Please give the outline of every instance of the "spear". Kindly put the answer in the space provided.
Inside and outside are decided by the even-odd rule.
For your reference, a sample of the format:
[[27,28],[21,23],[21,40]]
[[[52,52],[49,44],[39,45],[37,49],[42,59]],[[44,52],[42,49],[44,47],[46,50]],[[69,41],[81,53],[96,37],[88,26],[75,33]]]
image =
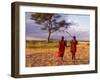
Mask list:
[[64,32],[68,33],[70,37],[74,37],[67,31],[61,30],[58,31],[63,32]]

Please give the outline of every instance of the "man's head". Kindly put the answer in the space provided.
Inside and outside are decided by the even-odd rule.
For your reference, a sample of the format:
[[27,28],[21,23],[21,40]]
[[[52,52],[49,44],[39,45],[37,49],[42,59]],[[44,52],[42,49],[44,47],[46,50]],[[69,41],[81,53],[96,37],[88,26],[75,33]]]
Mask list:
[[64,36],[62,36],[61,39],[64,40]]
[[73,36],[73,39],[76,39],[76,36]]

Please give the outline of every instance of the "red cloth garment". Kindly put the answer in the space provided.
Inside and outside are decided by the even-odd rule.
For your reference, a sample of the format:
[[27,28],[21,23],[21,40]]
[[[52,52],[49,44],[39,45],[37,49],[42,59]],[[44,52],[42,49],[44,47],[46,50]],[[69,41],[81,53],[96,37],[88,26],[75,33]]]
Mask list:
[[57,54],[58,57],[63,57],[65,49],[65,42],[66,41],[62,40],[60,41],[59,42],[59,50]]
[[74,55],[77,49],[76,44],[77,46],[77,40],[72,40],[71,43],[71,51]]

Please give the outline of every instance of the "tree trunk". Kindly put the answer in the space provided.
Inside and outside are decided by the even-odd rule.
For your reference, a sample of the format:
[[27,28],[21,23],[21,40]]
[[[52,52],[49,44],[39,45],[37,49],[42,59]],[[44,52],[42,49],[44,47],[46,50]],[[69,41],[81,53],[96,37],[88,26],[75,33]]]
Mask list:
[[48,44],[50,41],[51,31],[49,31],[48,38]]

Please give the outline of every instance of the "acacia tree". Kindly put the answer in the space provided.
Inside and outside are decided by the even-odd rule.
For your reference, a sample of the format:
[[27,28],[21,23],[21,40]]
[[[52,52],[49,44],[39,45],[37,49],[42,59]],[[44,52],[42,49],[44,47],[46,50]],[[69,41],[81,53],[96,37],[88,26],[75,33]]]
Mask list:
[[55,14],[45,13],[35,13],[31,15],[31,19],[33,20],[38,24],[42,25],[44,26],[40,28],[43,30],[46,30],[48,33],[48,41],[49,43],[51,34],[57,31],[61,28],[62,28],[62,27],[67,29],[69,26],[73,24],[74,23],[68,22],[67,22],[63,19],[62,21],[61,17],[63,17],[59,14]]

